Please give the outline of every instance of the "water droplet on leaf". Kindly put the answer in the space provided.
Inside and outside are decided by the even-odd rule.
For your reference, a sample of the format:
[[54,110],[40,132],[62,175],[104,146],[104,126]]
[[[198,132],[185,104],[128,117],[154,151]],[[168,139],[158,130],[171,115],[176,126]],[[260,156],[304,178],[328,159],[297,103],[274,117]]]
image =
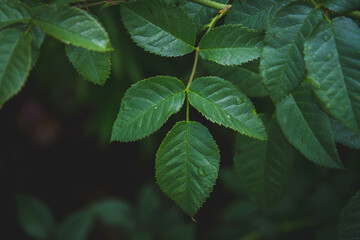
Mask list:
[[201,168],[198,168],[197,170],[199,175],[203,177],[207,176],[206,175]]
[[229,119],[230,119],[230,115],[225,116]]
[[237,104],[241,104],[245,101],[243,99],[237,98]]
[[324,35],[324,41],[328,41],[330,38],[330,36],[328,35]]
[[312,80],[312,82],[311,82],[313,87],[317,89],[318,89],[322,86],[321,85],[318,81],[314,80]]

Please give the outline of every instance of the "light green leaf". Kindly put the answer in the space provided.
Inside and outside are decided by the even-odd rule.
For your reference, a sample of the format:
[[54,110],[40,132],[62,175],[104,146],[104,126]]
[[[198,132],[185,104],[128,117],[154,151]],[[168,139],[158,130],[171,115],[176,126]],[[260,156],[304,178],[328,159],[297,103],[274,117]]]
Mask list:
[[200,77],[202,78],[195,79],[191,85],[188,94],[190,104],[200,111],[206,118],[216,123],[232,129],[248,136],[258,138],[263,140],[267,138],[263,124],[257,115],[254,107],[249,99],[237,88],[230,82],[229,82],[217,77]]
[[96,84],[103,85],[109,77],[111,69],[111,54],[108,52],[103,53],[101,52],[97,52],[78,47],[67,45],[65,49],[68,57],[71,62],[75,68],[85,79],[90,81]]
[[265,41],[266,45],[263,50],[261,58],[260,67],[261,72],[264,78],[264,83],[269,92],[271,97],[274,102],[278,102],[296,88],[305,77],[305,63],[303,59],[303,51],[305,39],[311,32],[315,24],[316,24],[322,19],[322,15],[320,11],[307,6],[296,4],[291,4],[278,12],[275,19],[269,26],[266,33]]
[[337,120],[333,118],[332,119],[332,127],[335,139],[335,141],[351,148],[358,149],[360,149],[360,135],[352,131]]
[[322,5],[338,13],[344,13],[356,10],[359,10],[360,6],[360,1],[358,0],[327,0],[323,1]]
[[341,17],[333,19],[331,26],[326,20],[320,24],[306,44],[305,51],[305,56],[306,66],[316,95],[322,103],[324,108],[334,117],[347,127],[360,134],[360,60],[359,56],[360,50],[360,29],[355,22],[347,18]]
[[200,56],[204,59],[213,61],[223,65],[242,65],[240,64],[259,58],[263,45],[262,41],[263,37],[257,31],[242,27],[239,25],[224,25],[217,28],[212,29],[211,31],[204,35],[199,44]]
[[345,207],[340,216],[337,228],[339,239],[340,240],[358,240],[360,235],[360,192],[358,192],[349,202]]
[[262,31],[266,29],[270,21],[274,16],[279,9],[290,2],[295,0],[266,0],[268,1],[258,0],[245,1],[239,0],[235,0],[232,4],[231,10],[229,12],[226,17],[225,24],[240,24],[247,27],[258,30],[258,31]]
[[30,20],[31,16],[30,10],[29,9],[27,5],[19,1],[9,0],[0,3],[0,28],[4,28],[4,27],[17,23],[26,23]]
[[34,20],[35,24],[39,25],[46,33],[56,38],[65,43],[95,51],[105,52],[112,50],[109,38],[107,33],[105,30],[97,20],[87,12],[76,7],[52,5],[52,6],[42,8]]
[[114,226],[119,226],[124,227],[128,229],[132,229],[134,227],[134,223],[132,218],[131,207],[129,204],[121,200],[115,199],[113,199],[109,198],[111,199],[106,199],[99,202],[95,204],[91,207],[91,211],[98,217],[107,225]]
[[242,188],[253,202],[263,208],[270,208],[277,204],[282,198],[287,191],[291,179],[293,160],[293,152],[292,148],[283,135],[275,120],[263,115],[261,117],[266,127],[268,135],[268,141],[263,141],[252,139],[242,135],[237,134],[236,138],[234,162],[235,172],[239,180]]
[[31,237],[37,239],[49,239],[54,227],[55,222],[51,212],[46,205],[34,197],[29,195],[23,194],[19,194],[16,196],[17,204],[17,212],[18,220],[23,230]]
[[335,146],[335,142],[331,126],[331,121],[327,114],[317,105],[311,94],[310,88],[307,84],[300,88],[277,104],[276,109],[276,115],[281,128],[284,134],[291,144],[296,148],[307,158],[311,161],[319,165],[327,167],[340,169],[343,168]]
[[[180,5],[181,8],[191,17],[199,31],[202,27],[210,22],[211,18],[215,17],[218,11],[218,10],[209,7],[196,3],[188,1],[182,1]],[[217,2],[225,4],[229,1],[227,0],[215,0],[215,2]]]
[[157,181],[160,187],[171,199],[175,201],[177,205],[181,207],[184,212],[191,216],[195,214],[205,201],[210,194],[217,178],[218,174],[220,157],[218,148],[209,131],[202,125],[196,122],[187,122],[183,121],[177,123],[167,135],[158,150],[156,156],[156,175]]
[[5,102],[19,91],[23,85],[28,75],[30,70],[31,60],[31,36],[22,32],[18,30],[12,29],[8,29],[0,31],[0,99],[0,109]]
[[185,86],[179,79],[171,77],[161,76],[157,76],[138,82],[128,89],[123,98],[118,116],[114,124],[111,141],[115,141],[115,140],[124,142],[129,141],[134,141],[146,137],[160,128],[167,120],[171,115],[179,111],[183,104],[185,99]]
[[263,84],[263,79],[259,72],[259,65],[257,61],[253,61],[248,63],[243,64],[240,66],[225,66],[208,61],[203,63],[207,71],[211,75],[218,76],[231,82],[241,90],[245,94],[250,97],[264,97],[269,95]]
[[122,20],[131,37],[139,46],[152,53],[158,54],[162,56],[173,57],[185,55],[193,51],[196,37],[196,29],[194,24],[189,17],[181,10],[172,5],[160,0],[140,0],[129,4],[122,4],[121,7]]
[[55,240],[85,240],[90,231],[93,224],[94,218],[95,217],[94,213],[90,210],[80,210],[68,216],[60,225],[55,237]]

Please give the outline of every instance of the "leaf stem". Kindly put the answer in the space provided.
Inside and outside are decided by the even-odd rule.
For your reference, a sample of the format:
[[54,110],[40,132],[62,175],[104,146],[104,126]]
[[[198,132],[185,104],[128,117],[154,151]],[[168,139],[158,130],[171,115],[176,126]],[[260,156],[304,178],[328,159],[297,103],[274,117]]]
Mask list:
[[36,23],[32,22],[31,23],[25,31],[25,34],[29,33],[32,28],[33,28],[35,24]]
[[214,2],[210,0],[189,0],[200,4],[201,4],[205,6],[206,6],[217,9],[218,10],[222,10],[228,8],[226,7],[231,7],[231,5],[218,3],[219,2]]
[[355,19],[360,20],[360,11],[355,11],[351,12],[345,15],[348,16]]
[[195,58],[191,74],[186,88],[186,90],[187,92],[192,82],[195,75],[198,61],[199,55],[199,47],[196,48]]

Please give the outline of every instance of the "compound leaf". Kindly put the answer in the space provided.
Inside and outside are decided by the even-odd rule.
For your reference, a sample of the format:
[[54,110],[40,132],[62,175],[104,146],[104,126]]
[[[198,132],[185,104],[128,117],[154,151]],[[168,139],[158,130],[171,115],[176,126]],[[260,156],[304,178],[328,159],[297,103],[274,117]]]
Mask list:
[[260,56],[262,49],[263,45],[262,41],[263,37],[257,31],[246,28],[239,25],[224,25],[217,28],[212,29],[211,31],[204,35],[199,44],[200,56],[204,59],[213,61],[223,65],[240,65],[243,63],[256,59]]
[[196,37],[196,27],[190,18],[180,9],[171,4],[166,3],[162,0],[141,0],[131,3],[121,5],[121,10],[122,20],[131,37],[139,46],[152,53],[158,54],[162,56],[173,57],[185,55],[193,51]]
[[0,29],[13,24],[18,23],[26,23],[30,20],[31,16],[30,11],[27,5],[19,1],[9,0],[0,3]]
[[95,18],[85,11],[75,7],[51,5],[51,6],[42,8],[34,20],[35,24],[39,25],[46,33],[56,38],[65,43],[95,51],[104,52],[112,50],[109,38],[107,32]]
[[184,212],[192,217],[202,205],[211,192],[217,178],[218,174],[220,157],[218,148],[210,133],[204,126],[199,123],[182,121],[177,123],[167,135],[158,150],[156,156],[156,175],[157,181],[160,187],[171,199],[175,201],[177,205],[181,207]]
[[54,228],[55,221],[53,216],[47,206],[36,198],[32,196],[24,194],[19,194],[16,196],[17,204],[17,214],[19,222],[23,230],[30,236],[36,239],[49,239]]
[[263,50],[261,58],[260,67],[261,72],[264,77],[264,82],[265,86],[268,90],[271,97],[274,102],[278,102],[296,88],[305,77],[305,63],[303,59],[303,48],[306,36],[310,34],[314,26],[323,17],[320,11],[304,5],[296,4],[292,4],[278,11],[275,19],[268,27],[265,38],[266,45]]
[[326,0],[321,4],[324,6],[338,13],[344,13],[352,11],[357,10],[360,8],[360,1],[358,0]]
[[248,137],[238,134],[236,138],[234,162],[235,172],[240,182],[242,189],[246,192],[250,199],[262,208],[267,208],[272,207],[280,201],[288,189],[291,178],[293,159],[293,152],[292,148],[283,135],[275,120],[263,115],[261,117],[267,130],[268,136],[268,141],[262,141],[248,138]]
[[65,49],[66,49],[66,53],[69,59],[75,68],[85,79],[97,84],[103,85],[106,81],[110,74],[111,66],[111,54],[108,52],[104,52],[106,53],[92,51],[84,48],[67,45]]
[[344,125],[334,118],[332,118],[332,127],[335,139],[335,141],[351,148],[356,149],[360,149],[360,135],[352,131]]
[[185,96],[185,87],[179,79],[171,77],[161,76],[157,76],[137,82],[129,88],[123,97],[118,116],[114,124],[111,141],[134,141],[146,137],[161,127],[171,115],[179,111],[184,102]]
[[232,4],[231,10],[229,12],[226,17],[225,24],[240,24],[247,27],[258,30],[258,31],[262,31],[266,29],[270,21],[279,9],[288,3],[295,0],[266,0],[268,1],[258,0],[245,1],[239,0],[235,0]]
[[0,99],[0,109],[5,102],[19,91],[23,85],[29,73],[31,65],[31,36],[18,30],[14,29],[8,29],[0,31]]
[[333,19],[332,24],[325,21],[315,30],[313,35],[307,42],[305,48],[305,57],[306,65],[313,88],[316,95],[322,103],[324,108],[334,117],[346,126],[359,134],[360,130],[360,60],[359,56],[360,50],[360,29],[355,22],[350,19],[343,17]]
[[195,79],[191,85],[188,94],[190,104],[200,111],[206,118],[214,122],[239,132],[242,134],[261,139],[266,139],[266,133],[263,124],[257,115],[254,107],[249,99],[236,87],[232,83],[217,77],[200,77],[202,78]]
[[337,227],[338,235],[340,240],[358,240],[360,235],[360,192],[358,192],[349,202],[345,207],[341,214],[339,218],[339,221]]
[[311,94],[310,88],[308,85],[304,85],[288,96],[276,105],[276,115],[281,128],[284,134],[291,144],[300,151],[303,155],[316,164],[327,167],[341,169],[342,165],[336,150],[334,137],[331,126],[331,121],[329,117],[316,103]]

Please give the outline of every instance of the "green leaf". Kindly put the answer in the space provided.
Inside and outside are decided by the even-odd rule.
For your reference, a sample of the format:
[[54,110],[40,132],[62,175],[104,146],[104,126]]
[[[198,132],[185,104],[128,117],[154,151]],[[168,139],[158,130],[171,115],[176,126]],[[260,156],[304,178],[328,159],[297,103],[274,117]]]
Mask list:
[[179,111],[183,104],[185,99],[185,86],[179,79],[171,77],[161,76],[157,76],[137,82],[129,88],[123,97],[118,116],[114,124],[111,141],[115,141],[115,140],[124,142],[129,141],[134,141],[146,137],[160,128],[167,120],[171,115]]
[[356,10],[359,10],[360,6],[360,1],[358,0],[326,0],[321,4],[324,6],[338,13],[344,13]]
[[340,240],[358,240],[360,235],[360,192],[358,192],[349,202],[345,207],[341,214],[339,218],[339,221],[337,226],[338,234]]
[[[180,5],[181,8],[191,17],[195,24],[198,30],[199,30],[205,25],[209,23],[211,19],[212,18],[217,15],[218,10],[196,3],[188,1],[182,1]],[[225,4],[229,1],[225,0],[215,0],[215,2],[217,2]]]
[[266,0],[268,1],[258,0],[245,1],[239,0],[235,0],[232,4],[231,10],[229,12],[226,17],[225,24],[240,24],[247,27],[261,31],[265,30],[270,22],[270,21],[274,16],[279,9],[290,2],[295,0]]
[[80,2],[84,2],[86,0],[54,0],[53,3],[56,4],[68,4]]
[[157,181],[160,187],[177,205],[181,207],[183,211],[192,217],[202,205],[210,194],[217,178],[218,174],[220,157],[218,148],[209,131],[202,125],[196,122],[187,122],[183,121],[177,123],[167,135],[158,150],[156,156],[156,175]]
[[97,52],[78,47],[67,45],[65,49],[68,57],[71,62],[75,68],[85,79],[90,81],[96,84],[103,85],[109,77],[111,69],[111,54],[108,52],[103,53],[101,52]]
[[360,135],[352,131],[344,125],[337,120],[333,118],[332,119],[332,127],[335,139],[335,141],[351,148],[356,149],[360,149]]
[[290,183],[293,163],[293,152],[292,148],[283,135],[275,120],[263,115],[262,114],[262,119],[266,127],[268,135],[268,141],[263,141],[252,139],[238,134],[236,138],[234,162],[235,172],[238,177],[242,188],[253,202],[263,208],[269,208],[275,206],[282,198],[287,191]]
[[5,102],[19,91],[23,85],[28,75],[30,70],[31,60],[31,36],[22,32],[18,30],[12,29],[8,29],[0,31],[0,99],[0,109]]
[[269,95],[263,84],[263,79],[259,72],[258,68],[259,66],[258,62],[253,61],[248,63],[243,64],[240,66],[225,66],[208,61],[202,64],[210,75],[218,76],[231,82],[241,90],[245,94],[250,97],[264,97]]
[[216,123],[232,129],[248,136],[258,138],[263,140],[267,138],[263,124],[257,115],[254,107],[249,99],[237,88],[230,82],[229,82],[217,77],[200,77],[202,78],[195,79],[191,85],[188,94],[190,104],[200,111],[206,118]]
[[347,18],[341,17],[333,19],[331,26],[326,20],[318,26],[312,36],[307,42],[305,48],[305,56],[306,66],[316,95],[322,103],[324,108],[334,117],[347,127],[358,133],[360,133],[360,73],[360,60],[359,56],[360,50],[360,29],[355,22]]
[[310,88],[307,84],[300,88],[277,104],[276,109],[276,115],[281,128],[284,134],[291,144],[296,148],[307,158],[311,161],[319,165],[327,167],[340,169],[343,168],[335,146],[335,142],[331,126],[331,121],[327,114],[317,105],[311,94]]
[[109,198],[111,199],[106,199],[99,202],[95,204],[91,207],[91,211],[98,217],[107,225],[114,226],[119,226],[124,227],[128,229],[132,229],[134,227],[134,223],[132,218],[131,207],[129,204],[123,201],[117,199],[113,199]]
[[320,11],[307,6],[296,4],[291,4],[278,12],[274,21],[270,24],[266,33],[265,40],[266,45],[263,50],[261,58],[260,67],[261,72],[264,77],[264,83],[269,92],[271,97],[274,102],[278,102],[296,88],[305,77],[305,64],[303,58],[303,51],[305,39],[311,32],[320,19],[322,19],[322,15]]
[[38,59],[40,53],[40,49],[45,37],[45,32],[43,32],[39,26],[33,26],[31,30],[30,29],[30,34],[32,35],[31,50],[31,54],[32,58],[31,67],[32,68],[35,66]]
[[75,7],[51,5],[53,6],[42,8],[34,20],[35,24],[39,25],[46,33],[56,38],[65,43],[95,51],[105,52],[112,50],[109,38],[107,33],[105,30],[97,20],[85,11]]
[[30,11],[27,5],[19,1],[9,0],[0,3],[0,28],[3,28],[10,25],[17,23],[26,23],[30,20],[31,16]]
[[148,51],[162,56],[173,57],[185,55],[193,51],[196,37],[196,27],[189,17],[181,10],[172,5],[160,0],[140,0],[129,4],[121,4],[121,10],[122,20],[130,35],[136,44]]
[[259,58],[262,50],[263,45],[262,41],[263,37],[257,31],[242,27],[239,25],[224,25],[217,28],[212,29],[211,31],[204,35],[199,44],[200,56],[204,59],[213,61],[223,65],[242,65],[240,64]]
[[55,237],[55,240],[85,240],[90,231],[93,224],[94,219],[94,215],[95,216],[93,212],[89,210],[80,210],[68,216],[60,225]]
[[17,214],[19,222],[23,230],[31,237],[37,239],[49,239],[52,232],[54,228],[54,222],[55,224],[54,218],[51,213],[47,206],[36,198],[32,196],[24,194],[19,194],[16,196],[17,204]]

